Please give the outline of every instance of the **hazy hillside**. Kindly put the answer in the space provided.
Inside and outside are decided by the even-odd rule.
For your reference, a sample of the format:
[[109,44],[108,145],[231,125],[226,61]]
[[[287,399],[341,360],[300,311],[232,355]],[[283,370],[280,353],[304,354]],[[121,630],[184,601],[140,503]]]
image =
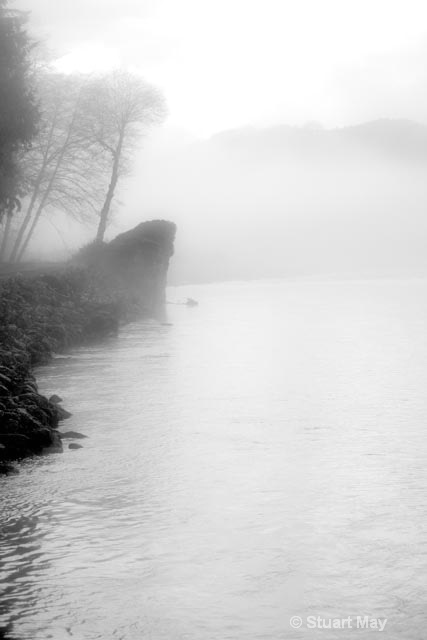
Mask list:
[[382,119],[354,126],[334,129],[324,129],[314,123],[302,128],[283,125],[264,129],[248,128],[222,132],[211,138],[207,144],[217,144],[223,147],[253,153],[280,154],[289,153],[304,157],[312,155],[346,154],[355,152],[355,150],[380,153],[387,157],[418,162],[427,162],[427,126],[408,120],[398,120]]
[[[174,140],[168,131],[147,143],[139,158],[133,178],[127,181],[121,194],[122,212],[110,233],[114,234],[145,219],[165,218],[174,220],[178,226],[176,253],[171,266],[171,280],[175,282],[331,273],[340,274],[427,273],[427,254],[424,240],[427,236],[427,126],[406,120],[379,120],[350,127],[327,130],[312,125],[302,128],[279,126],[268,128],[244,128],[220,133],[207,140],[197,141],[177,136]],[[45,228],[39,251],[52,251]],[[64,241],[71,245],[72,231],[66,233]],[[55,239],[56,247],[63,251],[62,244]],[[73,242],[84,242],[81,234]]]
[[[404,120],[381,120],[351,127],[330,130],[281,126],[264,129],[248,128],[223,132],[206,141],[189,145],[184,153],[164,155],[149,170],[149,193],[146,206],[165,211],[177,221],[181,230],[172,274],[176,280],[200,280],[220,278],[246,278],[295,274],[425,272],[427,268],[424,240],[427,227],[425,212],[427,208],[427,126]],[[167,189],[163,189],[165,174]]]

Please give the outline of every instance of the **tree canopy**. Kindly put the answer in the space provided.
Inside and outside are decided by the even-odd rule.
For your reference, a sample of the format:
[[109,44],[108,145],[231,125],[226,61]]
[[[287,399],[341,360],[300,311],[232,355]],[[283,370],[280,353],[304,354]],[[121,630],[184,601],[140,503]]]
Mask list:
[[97,233],[97,241],[102,243],[109,221],[110,211],[117,184],[122,176],[129,172],[130,163],[141,136],[153,125],[161,123],[166,116],[166,105],[162,93],[155,87],[136,76],[124,71],[117,71],[94,80],[88,86],[86,91],[87,109],[92,129],[88,137],[99,146],[109,165],[109,183],[101,210]]
[[20,191],[20,174],[17,158],[19,151],[29,145],[36,131],[37,119],[37,108],[29,79],[31,68],[30,54],[32,46],[25,30],[25,24],[26,18],[24,14],[10,10],[4,0],[0,0],[0,219],[18,204],[17,198]]
[[25,32],[26,14],[8,9],[7,0],[0,1],[0,260],[18,261],[22,259],[40,221],[46,217],[53,223],[53,218],[63,214],[79,221],[97,224],[96,241],[102,242],[110,221],[117,187],[122,177],[128,173],[141,136],[153,125],[161,122],[166,114],[164,98],[158,90],[137,76],[124,71],[114,71],[103,76],[72,74],[62,75],[51,65],[37,62],[37,49]]

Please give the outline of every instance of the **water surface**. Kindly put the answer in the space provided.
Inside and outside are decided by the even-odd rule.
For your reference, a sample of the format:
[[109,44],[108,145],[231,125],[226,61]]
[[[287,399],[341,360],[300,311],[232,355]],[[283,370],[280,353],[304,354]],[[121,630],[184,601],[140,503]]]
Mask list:
[[[425,638],[427,554],[427,284],[424,280],[317,282],[300,281],[215,284],[170,290],[169,299],[198,298],[199,308],[168,305],[168,326],[147,319],[124,327],[117,338],[75,351],[39,371],[42,392],[59,393],[74,416],[62,426],[88,434],[82,450],[25,461],[19,475],[1,479],[1,611],[3,623],[13,622],[14,638],[37,640],[53,639],[253,640],[359,638]],[[306,616],[330,618],[363,615],[388,619],[385,631],[306,629]],[[303,628],[293,631],[288,620],[296,614],[303,618]]]

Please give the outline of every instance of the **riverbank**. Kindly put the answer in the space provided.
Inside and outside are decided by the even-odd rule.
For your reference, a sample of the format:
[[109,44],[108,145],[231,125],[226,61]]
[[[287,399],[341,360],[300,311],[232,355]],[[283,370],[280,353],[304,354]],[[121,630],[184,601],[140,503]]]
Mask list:
[[48,399],[39,393],[33,370],[39,365],[48,363],[54,353],[63,352],[70,348],[103,338],[117,331],[121,322],[138,313],[153,314],[158,312],[164,300],[167,269],[172,252],[176,225],[163,221],[146,222],[109,243],[82,253],[71,264],[58,266],[57,270],[30,276],[23,274],[3,279],[0,288],[0,472],[11,470],[11,462],[35,454],[46,452],[61,452],[62,445],[57,425],[70,414],[61,406],[58,395]]

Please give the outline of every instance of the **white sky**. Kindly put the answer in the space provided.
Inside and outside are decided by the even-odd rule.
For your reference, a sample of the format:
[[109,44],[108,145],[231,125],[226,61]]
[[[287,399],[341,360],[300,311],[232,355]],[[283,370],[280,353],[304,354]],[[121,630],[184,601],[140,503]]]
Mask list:
[[277,123],[302,124],[308,120],[319,120],[329,127],[381,117],[408,117],[426,121],[427,107],[427,4],[425,0],[109,0],[15,0],[14,6],[31,11],[30,23],[35,34],[44,38],[53,52],[62,59],[62,68],[86,71],[121,66],[133,69],[163,89],[169,105],[169,124],[199,135],[208,135],[219,130],[252,124],[270,124]]

